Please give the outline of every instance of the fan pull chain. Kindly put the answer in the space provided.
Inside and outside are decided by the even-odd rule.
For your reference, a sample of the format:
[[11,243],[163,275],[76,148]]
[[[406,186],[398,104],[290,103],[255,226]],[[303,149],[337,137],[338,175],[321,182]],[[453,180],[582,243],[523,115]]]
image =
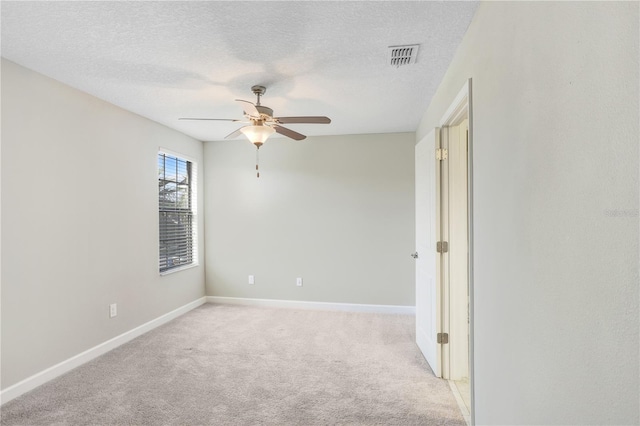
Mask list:
[[259,168],[259,147],[257,147],[256,150],[256,173],[258,179],[260,177]]

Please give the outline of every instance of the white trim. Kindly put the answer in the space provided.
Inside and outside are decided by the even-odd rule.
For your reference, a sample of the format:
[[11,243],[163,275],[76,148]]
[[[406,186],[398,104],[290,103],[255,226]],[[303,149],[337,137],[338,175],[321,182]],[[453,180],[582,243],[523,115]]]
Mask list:
[[344,303],[318,302],[287,300],[261,299],[212,296],[206,296],[207,302],[221,304],[268,307],[319,310],[358,312],[411,315],[415,315],[415,306],[387,305],[356,304]]
[[457,403],[461,413],[467,425],[467,426],[471,426],[471,416],[454,381],[450,380],[447,380]]
[[468,116],[469,123],[468,158],[468,169],[467,173],[468,187],[468,268],[469,292],[469,369],[470,391],[470,424],[475,425],[475,335],[475,320],[474,261],[474,204],[473,167],[474,131],[473,99],[472,90],[473,86],[471,77],[465,81],[461,89],[458,93],[441,119],[439,124],[442,126],[449,124],[459,117],[460,111],[466,109]]
[[5,389],[0,392],[0,400],[1,404],[8,402],[33,389],[79,366],[100,356],[117,347],[134,339],[147,332],[176,318],[193,309],[206,303],[206,298],[202,297],[198,299],[124,333],[59,363],[21,381]]
[[468,79],[463,86],[454,99],[451,103],[447,110],[442,117],[439,123],[439,127],[450,125],[452,120],[458,115],[460,114],[459,108],[465,103],[469,104],[469,100],[468,100],[470,92],[470,83],[471,79]]
[[470,77],[468,80],[468,97],[467,102],[469,125],[468,156],[468,213],[469,259],[468,267],[469,281],[469,317],[470,321],[469,340],[469,357],[470,399],[470,424],[475,426],[475,330],[475,304],[474,255],[475,251],[474,246],[474,180],[473,175],[474,141],[474,133],[472,130],[474,126],[473,99],[473,82]]

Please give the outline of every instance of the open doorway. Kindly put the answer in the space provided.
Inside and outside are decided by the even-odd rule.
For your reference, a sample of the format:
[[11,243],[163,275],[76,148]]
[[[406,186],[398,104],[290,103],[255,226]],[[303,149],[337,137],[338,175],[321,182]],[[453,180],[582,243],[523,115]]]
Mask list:
[[473,341],[472,230],[471,210],[472,206],[471,118],[471,81],[468,80],[441,120],[440,125],[421,140],[416,147],[416,275],[416,341],[436,375],[448,380],[467,423],[472,423],[473,403]]

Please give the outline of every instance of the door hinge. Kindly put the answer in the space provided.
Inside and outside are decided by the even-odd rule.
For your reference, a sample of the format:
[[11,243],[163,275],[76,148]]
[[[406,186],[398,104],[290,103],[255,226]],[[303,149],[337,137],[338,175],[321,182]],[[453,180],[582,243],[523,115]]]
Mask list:
[[448,157],[448,150],[444,148],[438,148],[436,151],[436,156],[437,160],[441,160],[439,161],[446,160]]
[[438,241],[436,245],[437,253],[444,253],[448,252],[448,242],[444,241]]
[[437,333],[437,343],[440,344],[448,344],[449,340],[449,338],[448,333]]

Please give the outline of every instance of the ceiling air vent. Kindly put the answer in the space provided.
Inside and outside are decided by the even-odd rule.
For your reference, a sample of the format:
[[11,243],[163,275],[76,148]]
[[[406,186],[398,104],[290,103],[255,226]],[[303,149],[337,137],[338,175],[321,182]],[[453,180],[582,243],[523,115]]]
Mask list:
[[390,65],[394,67],[398,67],[406,65],[415,64],[419,46],[420,45],[417,44],[413,45],[389,46],[390,56]]

